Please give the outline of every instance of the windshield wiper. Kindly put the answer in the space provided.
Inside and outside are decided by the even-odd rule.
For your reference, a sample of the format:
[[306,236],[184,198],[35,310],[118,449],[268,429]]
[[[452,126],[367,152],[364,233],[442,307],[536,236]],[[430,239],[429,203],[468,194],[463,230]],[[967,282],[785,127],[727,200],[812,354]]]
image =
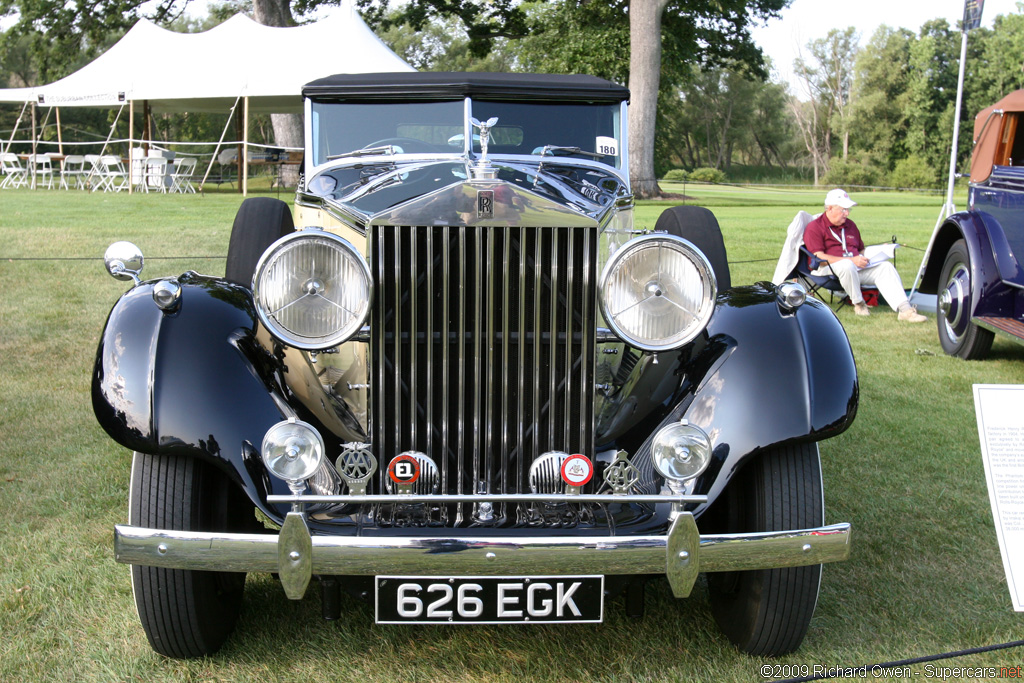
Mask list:
[[385,146],[366,148],[338,154],[328,155],[325,160],[331,161],[346,158],[368,156],[384,154],[395,155],[395,147],[391,145],[385,145]]
[[579,147],[549,145],[545,145],[541,151],[541,156],[559,156],[577,154],[588,156],[599,159],[606,155],[583,150]]

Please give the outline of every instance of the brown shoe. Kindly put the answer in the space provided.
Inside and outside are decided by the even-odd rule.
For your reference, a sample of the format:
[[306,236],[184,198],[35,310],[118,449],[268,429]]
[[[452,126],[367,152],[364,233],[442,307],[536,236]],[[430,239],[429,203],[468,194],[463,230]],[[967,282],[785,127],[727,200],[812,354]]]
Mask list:
[[926,322],[927,318],[917,312],[916,308],[910,307],[898,313],[898,320],[907,322],[916,323]]
[[863,302],[854,304],[854,311],[856,315],[861,316],[869,316],[870,312],[869,307]]

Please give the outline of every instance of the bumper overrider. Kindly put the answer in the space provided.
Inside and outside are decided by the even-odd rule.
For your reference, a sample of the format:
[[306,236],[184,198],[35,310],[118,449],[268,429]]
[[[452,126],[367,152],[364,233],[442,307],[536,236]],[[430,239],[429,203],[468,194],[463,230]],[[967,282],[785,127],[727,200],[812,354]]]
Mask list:
[[[800,530],[701,535],[690,512],[677,512],[666,535],[606,536],[517,536],[485,537],[466,535],[422,537],[312,536],[301,511],[289,512],[279,534],[187,532],[119,525],[115,527],[115,555],[117,562],[177,569],[278,573],[288,598],[301,599],[312,576],[404,574],[430,576],[478,575],[482,576],[599,574],[606,575],[666,575],[675,597],[688,597],[700,572],[740,571],[809,565],[846,560],[849,556],[851,524],[845,523]],[[701,496],[631,496],[627,498],[658,498],[657,502],[692,503]],[[292,503],[310,496],[273,496]],[[611,496],[572,496],[574,502]]]

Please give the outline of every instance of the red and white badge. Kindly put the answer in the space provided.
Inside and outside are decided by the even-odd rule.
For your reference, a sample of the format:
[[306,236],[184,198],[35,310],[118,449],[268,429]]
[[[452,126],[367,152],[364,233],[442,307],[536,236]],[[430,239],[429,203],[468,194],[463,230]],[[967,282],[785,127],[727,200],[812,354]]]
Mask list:
[[388,474],[392,481],[400,485],[406,485],[415,483],[418,479],[421,471],[420,464],[416,458],[411,455],[403,454],[394,458],[390,463],[388,469]]
[[561,469],[561,477],[569,486],[579,487],[588,483],[593,475],[593,465],[590,459],[581,454],[573,454],[564,460]]

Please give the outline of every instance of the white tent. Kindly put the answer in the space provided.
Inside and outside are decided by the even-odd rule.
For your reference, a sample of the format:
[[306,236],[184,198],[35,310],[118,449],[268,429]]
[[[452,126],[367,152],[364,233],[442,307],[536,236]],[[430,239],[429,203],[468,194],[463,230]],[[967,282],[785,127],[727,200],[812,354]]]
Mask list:
[[175,33],[142,18],[123,38],[94,61],[69,76],[44,86],[0,90],[0,102],[36,102],[39,106],[58,107],[77,106],[116,107],[131,102],[147,101],[154,112],[223,112],[231,108],[240,96],[248,99],[250,111],[281,113],[301,111],[301,86],[309,81],[337,73],[358,73],[414,70],[391,50],[368,28],[350,2],[345,3],[327,18],[311,24],[284,28],[263,26],[240,14],[206,32],[191,34]]

